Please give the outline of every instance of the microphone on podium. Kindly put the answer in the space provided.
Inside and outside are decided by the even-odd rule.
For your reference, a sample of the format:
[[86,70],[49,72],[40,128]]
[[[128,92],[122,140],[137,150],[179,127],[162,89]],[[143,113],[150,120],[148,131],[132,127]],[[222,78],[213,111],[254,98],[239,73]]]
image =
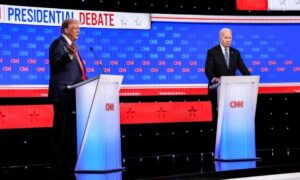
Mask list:
[[[99,60],[99,59],[95,51],[94,51],[93,47],[90,47],[90,50],[93,54],[96,59]],[[102,63],[99,63],[101,67],[103,75],[104,74],[106,74],[104,70],[103,64],[103,60]]]

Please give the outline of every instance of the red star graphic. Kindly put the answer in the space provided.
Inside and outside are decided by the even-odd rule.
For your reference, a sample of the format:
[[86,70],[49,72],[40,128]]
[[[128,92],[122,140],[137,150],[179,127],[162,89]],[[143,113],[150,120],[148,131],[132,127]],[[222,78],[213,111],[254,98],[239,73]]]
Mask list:
[[35,112],[37,111],[33,110],[34,111],[30,114],[29,115],[31,118],[31,122],[38,122],[39,121],[38,116],[41,115]]
[[4,120],[6,116],[7,115],[3,114],[0,110],[0,118],[3,123],[6,121]]
[[134,113],[136,112],[131,109],[133,108],[129,108],[127,112],[126,110],[127,118],[127,119],[132,118],[134,118]]
[[168,112],[162,108],[164,107],[160,107],[160,109],[156,111],[158,114],[159,119],[160,117],[164,118],[165,117],[165,113]]
[[188,110],[189,114],[189,118],[190,117],[194,116],[195,118],[197,110],[197,108],[196,110],[193,106]]

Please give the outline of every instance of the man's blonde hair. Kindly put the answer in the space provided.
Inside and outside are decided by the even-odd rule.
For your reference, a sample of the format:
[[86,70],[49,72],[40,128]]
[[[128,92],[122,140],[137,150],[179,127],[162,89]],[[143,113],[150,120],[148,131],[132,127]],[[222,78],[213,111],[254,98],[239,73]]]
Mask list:
[[65,19],[62,24],[61,27],[61,32],[64,33],[64,29],[68,28],[70,24],[79,24],[79,21],[75,19]]

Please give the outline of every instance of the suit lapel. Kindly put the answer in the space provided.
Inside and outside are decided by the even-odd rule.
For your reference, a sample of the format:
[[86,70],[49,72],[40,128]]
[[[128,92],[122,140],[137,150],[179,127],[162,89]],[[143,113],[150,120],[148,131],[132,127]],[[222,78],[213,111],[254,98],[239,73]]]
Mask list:
[[67,52],[68,51],[67,47],[69,46],[66,40],[63,36],[59,36],[61,37],[59,39],[63,42],[64,46],[64,51]]
[[221,61],[224,67],[226,67],[227,71],[228,69],[225,58],[220,45],[219,45],[217,49],[218,53],[217,53],[219,57],[217,58],[220,59],[221,59]]
[[235,59],[234,52],[230,47],[229,51],[230,55],[229,53],[229,69],[232,68],[232,64],[233,66]]

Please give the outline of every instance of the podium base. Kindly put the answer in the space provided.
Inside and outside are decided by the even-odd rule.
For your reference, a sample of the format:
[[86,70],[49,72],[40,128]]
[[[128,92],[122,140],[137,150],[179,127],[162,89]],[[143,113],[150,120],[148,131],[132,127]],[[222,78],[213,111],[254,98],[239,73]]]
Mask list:
[[127,168],[123,167],[119,167],[121,168],[110,169],[100,170],[75,170],[75,173],[81,173],[85,174],[84,173],[88,174],[92,174],[107,173],[116,172],[120,171],[123,171]]
[[233,162],[248,161],[259,161],[262,159],[258,157],[253,157],[255,158],[248,158],[234,159],[228,159],[214,158],[214,161],[227,162]]

